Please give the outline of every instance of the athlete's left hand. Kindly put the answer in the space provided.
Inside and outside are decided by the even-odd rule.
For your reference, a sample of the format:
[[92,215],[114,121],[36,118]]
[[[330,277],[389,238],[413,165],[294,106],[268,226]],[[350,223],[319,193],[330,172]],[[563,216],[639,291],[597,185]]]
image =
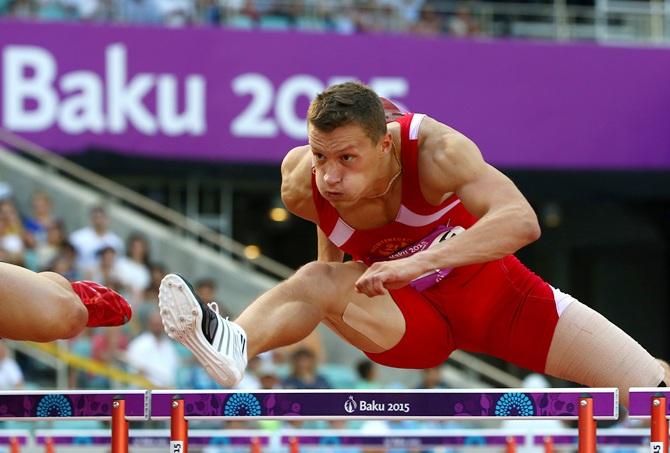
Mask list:
[[415,278],[419,276],[424,272],[412,257],[390,261],[378,262],[371,265],[359,278],[355,284],[356,291],[365,294],[370,297],[386,294],[388,289],[397,289],[407,285]]

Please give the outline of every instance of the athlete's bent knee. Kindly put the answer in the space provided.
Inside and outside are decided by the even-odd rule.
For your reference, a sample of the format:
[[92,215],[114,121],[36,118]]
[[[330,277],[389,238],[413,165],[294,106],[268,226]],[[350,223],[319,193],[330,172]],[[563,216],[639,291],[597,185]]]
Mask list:
[[343,281],[344,277],[345,264],[339,263],[330,263],[314,261],[302,266],[296,273],[293,280],[294,290],[298,292],[301,300],[309,301],[317,303],[321,306],[331,304],[341,299],[350,287],[347,282]]
[[68,339],[77,336],[84,328],[88,321],[88,312],[86,308],[79,298],[74,292],[63,289],[63,291],[59,291],[50,303],[52,310],[49,310],[49,315],[43,325],[38,341],[53,341],[59,339]]

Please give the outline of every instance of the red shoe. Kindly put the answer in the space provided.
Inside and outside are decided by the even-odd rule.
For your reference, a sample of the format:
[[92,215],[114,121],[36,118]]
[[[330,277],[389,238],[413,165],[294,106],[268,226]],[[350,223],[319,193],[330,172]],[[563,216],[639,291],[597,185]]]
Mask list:
[[74,292],[78,295],[86,307],[89,315],[87,326],[90,327],[113,326],[119,326],[128,322],[132,316],[132,310],[130,304],[118,293],[110,289],[95,282],[89,281],[77,281],[71,283]]

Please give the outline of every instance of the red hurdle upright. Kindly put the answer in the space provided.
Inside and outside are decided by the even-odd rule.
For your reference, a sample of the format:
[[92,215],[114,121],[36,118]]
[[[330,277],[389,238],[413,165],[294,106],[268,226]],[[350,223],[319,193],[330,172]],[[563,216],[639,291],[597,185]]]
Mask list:
[[516,442],[514,436],[508,436],[506,440],[506,453],[516,453]]
[[188,422],[185,418],[184,401],[180,396],[176,395],[173,398],[171,405],[171,428],[170,453],[188,453]]
[[10,453],[20,453],[20,447],[18,439],[14,437],[13,436],[10,440]]
[[651,426],[650,447],[652,453],[668,453],[668,421],[666,417],[666,396],[656,396],[652,399],[651,416]]
[[126,419],[125,404],[125,400],[121,397],[114,397],[112,404],[112,420],[111,433],[112,453],[128,453],[128,423]]
[[596,422],[593,415],[593,401],[591,397],[579,397],[579,403],[578,426],[578,438],[579,436],[578,449],[578,453],[596,453]]

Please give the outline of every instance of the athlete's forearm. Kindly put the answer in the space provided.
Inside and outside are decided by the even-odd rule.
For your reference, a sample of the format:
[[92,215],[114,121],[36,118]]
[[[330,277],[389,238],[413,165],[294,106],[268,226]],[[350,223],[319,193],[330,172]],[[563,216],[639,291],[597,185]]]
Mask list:
[[413,257],[425,271],[436,269],[452,268],[466,265],[491,261],[515,253],[516,251],[539,238],[540,231],[536,215],[532,210],[521,207],[506,207],[486,214],[480,220],[467,230],[425,251],[418,253]]

